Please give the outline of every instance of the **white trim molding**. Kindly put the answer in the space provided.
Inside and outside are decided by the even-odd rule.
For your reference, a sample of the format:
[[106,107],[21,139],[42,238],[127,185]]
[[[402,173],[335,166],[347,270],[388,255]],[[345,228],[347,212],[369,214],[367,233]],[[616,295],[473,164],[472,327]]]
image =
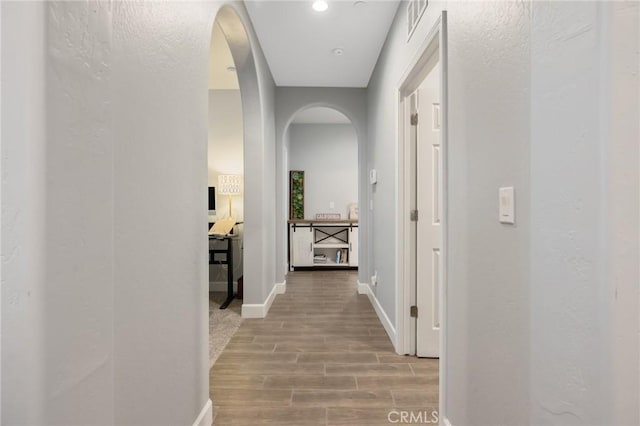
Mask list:
[[212,425],[213,421],[212,401],[209,398],[197,418],[193,424],[193,426],[208,426]]
[[397,352],[397,335],[396,330],[386,313],[380,304],[374,293],[371,291],[371,287],[367,284],[365,284],[358,282],[358,294],[366,294],[386,332],[388,335],[396,352]]
[[439,301],[441,318],[439,378],[439,416],[444,425],[451,425],[446,417],[447,399],[447,381],[448,287],[448,214],[448,74],[447,11],[442,11],[440,16],[433,25],[424,41],[411,60],[396,87],[397,139],[396,159],[398,170],[396,177],[396,217],[397,223],[396,254],[395,258],[397,291],[396,298],[397,339],[396,350],[399,354],[415,354],[415,340],[412,344],[415,328],[415,320],[410,317],[410,306],[414,304],[416,296],[412,288],[415,277],[410,255],[411,251],[410,242],[411,223],[409,213],[411,206],[408,192],[410,175],[408,166],[410,158],[410,151],[407,144],[408,139],[407,128],[409,109],[407,103],[408,97],[419,85],[424,76],[426,65],[436,54],[441,67],[441,128],[442,172],[442,263],[441,278],[442,288]]
[[282,283],[276,283],[273,287],[270,293],[267,298],[263,304],[243,304],[241,314],[242,318],[265,318],[272,304],[275,299],[276,295],[286,293],[286,280]]
[[442,417],[440,418],[444,426],[452,426],[452,424],[448,418],[446,417]]

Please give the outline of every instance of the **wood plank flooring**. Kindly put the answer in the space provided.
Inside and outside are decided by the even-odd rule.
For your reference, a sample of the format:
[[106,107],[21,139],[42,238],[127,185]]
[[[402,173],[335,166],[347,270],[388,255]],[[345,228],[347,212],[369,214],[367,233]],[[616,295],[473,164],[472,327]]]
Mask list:
[[438,403],[438,360],[401,356],[396,354],[367,297],[357,294],[357,274],[352,271],[307,271],[290,273],[287,278],[287,293],[277,296],[266,319],[246,319],[210,371],[210,392],[214,407],[214,425],[289,425],[294,426],[317,425],[364,425],[368,426],[389,425],[388,414],[393,409],[417,412],[436,411]]

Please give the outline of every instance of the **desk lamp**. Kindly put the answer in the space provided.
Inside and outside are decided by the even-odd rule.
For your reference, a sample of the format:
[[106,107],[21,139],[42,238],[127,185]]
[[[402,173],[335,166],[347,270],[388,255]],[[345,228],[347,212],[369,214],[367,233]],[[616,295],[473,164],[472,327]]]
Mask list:
[[229,211],[228,218],[232,219],[232,196],[241,194],[242,184],[242,175],[219,175],[218,180],[218,193],[222,195],[228,195],[228,205]]

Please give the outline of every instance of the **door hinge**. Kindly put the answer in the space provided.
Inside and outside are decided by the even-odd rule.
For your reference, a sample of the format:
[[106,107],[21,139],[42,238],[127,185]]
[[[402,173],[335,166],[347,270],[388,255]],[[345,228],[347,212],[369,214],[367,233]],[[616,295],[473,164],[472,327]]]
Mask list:
[[410,317],[415,318],[419,317],[418,316],[418,307],[414,305],[410,307]]
[[418,113],[412,113],[410,119],[410,124],[413,126],[417,126],[418,124]]
[[410,220],[416,222],[418,221],[418,210],[412,210],[410,214]]

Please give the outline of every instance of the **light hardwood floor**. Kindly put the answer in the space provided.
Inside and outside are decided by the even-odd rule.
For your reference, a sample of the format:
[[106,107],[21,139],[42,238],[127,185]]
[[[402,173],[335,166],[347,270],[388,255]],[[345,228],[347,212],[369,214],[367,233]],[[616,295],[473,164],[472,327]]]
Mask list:
[[210,392],[214,407],[214,425],[333,425],[389,425],[388,415],[393,409],[418,413],[436,411],[438,403],[438,360],[401,356],[396,354],[367,297],[357,294],[357,274],[351,271],[308,271],[289,273],[287,280],[287,293],[277,296],[266,319],[245,320],[210,371]]

